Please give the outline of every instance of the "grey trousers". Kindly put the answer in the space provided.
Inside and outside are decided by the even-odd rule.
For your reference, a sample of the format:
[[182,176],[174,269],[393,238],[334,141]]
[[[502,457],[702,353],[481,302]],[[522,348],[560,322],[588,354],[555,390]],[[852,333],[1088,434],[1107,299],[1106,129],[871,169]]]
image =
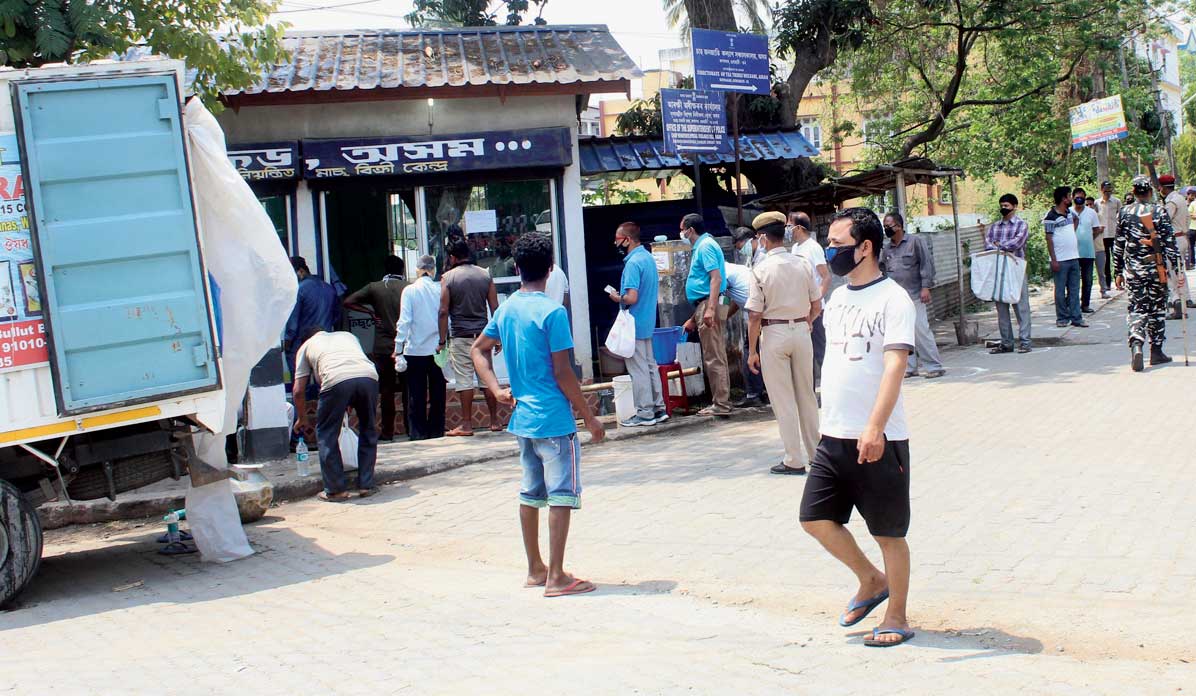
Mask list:
[[637,339],[635,343],[635,353],[629,358],[625,359],[625,364],[632,381],[633,400],[638,414],[641,418],[650,419],[654,418],[656,412],[664,410],[664,405],[660,380],[651,339]]
[[[1023,290],[1018,303],[1012,306],[1016,314],[1018,323],[1018,345],[1027,348],[1031,347],[1031,314],[1029,296],[1028,279],[1023,279]],[[1011,350],[1014,346],[1014,342],[1010,310],[1011,304],[998,302],[995,305],[997,314],[1002,346]]]
[[934,371],[941,370],[942,366],[934,334],[929,324],[927,306],[916,296],[913,301],[917,310],[915,351],[910,353],[908,363],[908,371]]

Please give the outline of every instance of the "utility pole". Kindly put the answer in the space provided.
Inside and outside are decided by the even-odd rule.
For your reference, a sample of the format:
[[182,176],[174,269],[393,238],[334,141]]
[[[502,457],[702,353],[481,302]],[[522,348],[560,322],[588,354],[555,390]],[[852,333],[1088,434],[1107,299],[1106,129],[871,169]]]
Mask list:
[[[1108,141],[1096,144],[1094,151],[1097,170],[1097,182],[1098,186],[1105,181],[1111,180],[1108,159],[1109,145]],[[1103,67],[1099,58],[1095,63],[1093,75],[1094,99],[1106,97],[1104,80]]]
[[1153,58],[1150,63],[1152,89],[1154,94],[1156,109],[1161,122],[1165,148],[1167,154],[1170,171],[1173,175],[1176,171],[1175,159],[1171,141],[1171,136],[1170,113],[1164,110],[1161,97],[1161,91],[1158,78],[1158,70],[1154,69]]

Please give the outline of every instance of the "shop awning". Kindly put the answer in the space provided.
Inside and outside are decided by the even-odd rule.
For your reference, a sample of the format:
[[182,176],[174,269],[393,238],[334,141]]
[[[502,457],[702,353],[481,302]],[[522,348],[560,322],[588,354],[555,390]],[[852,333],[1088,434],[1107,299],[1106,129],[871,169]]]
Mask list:
[[[693,155],[680,156],[675,153],[665,152],[663,139],[642,137],[580,138],[579,145],[582,176],[612,180],[634,181],[638,179],[671,177],[679,170],[693,165]],[[815,156],[819,151],[805,139],[798,128],[762,130],[742,133],[740,137],[741,160],[745,162],[790,159]],[[708,166],[735,162],[734,142],[728,135],[717,152],[700,154],[700,162]]]
[[940,165],[927,158],[913,157],[852,175],[832,179],[815,187],[756,199],[753,204],[765,209],[788,210],[799,208],[813,212],[835,209],[845,201],[868,196],[884,194],[897,188],[899,175],[906,185],[930,183],[939,178],[962,175],[962,169]]

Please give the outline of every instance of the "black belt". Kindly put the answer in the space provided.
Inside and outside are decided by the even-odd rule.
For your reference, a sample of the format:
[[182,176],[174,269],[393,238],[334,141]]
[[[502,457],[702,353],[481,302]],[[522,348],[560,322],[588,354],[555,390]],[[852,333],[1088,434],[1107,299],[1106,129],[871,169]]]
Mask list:
[[478,333],[473,334],[455,334],[450,338],[457,339],[476,339],[482,334]]
[[771,319],[765,318],[761,320],[762,326],[781,325],[787,325],[807,322],[807,318],[788,319]]

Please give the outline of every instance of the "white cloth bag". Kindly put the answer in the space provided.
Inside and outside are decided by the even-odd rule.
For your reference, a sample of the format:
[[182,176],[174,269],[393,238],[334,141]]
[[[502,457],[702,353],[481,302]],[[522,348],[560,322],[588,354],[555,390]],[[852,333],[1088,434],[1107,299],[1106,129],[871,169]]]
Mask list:
[[1008,252],[994,250],[990,250],[971,255],[971,286],[973,293],[978,299],[1016,305],[1021,300],[1022,286],[1025,281],[1026,265],[1025,261]]
[[613,354],[624,359],[632,357],[635,352],[635,324],[634,319],[628,309],[621,309],[609,333],[605,343],[606,348]]

